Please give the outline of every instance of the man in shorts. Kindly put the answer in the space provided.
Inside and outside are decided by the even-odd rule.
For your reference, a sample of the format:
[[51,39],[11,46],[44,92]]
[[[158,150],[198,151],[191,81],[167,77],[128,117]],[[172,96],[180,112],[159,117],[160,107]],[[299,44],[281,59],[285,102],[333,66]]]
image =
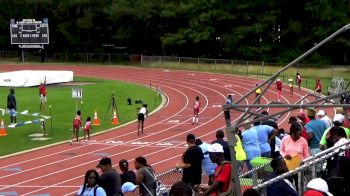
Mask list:
[[10,118],[11,124],[16,123],[17,123],[16,114],[17,105],[15,96],[15,92],[13,88],[12,89],[11,87],[10,92],[7,97],[7,109],[9,110],[10,114]]

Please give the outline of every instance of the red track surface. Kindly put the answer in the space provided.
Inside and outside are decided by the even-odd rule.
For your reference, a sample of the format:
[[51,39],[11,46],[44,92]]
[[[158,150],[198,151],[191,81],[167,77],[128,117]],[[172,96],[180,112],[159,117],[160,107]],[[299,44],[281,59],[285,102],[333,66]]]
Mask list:
[[[192,133],[203,140],[209,142],[215,139],[215,130],[225,127],[222,108],[217,106],[224,103],[226,95],[233,93],[235,101],[253,87],[257,83],[257,79],[245,77],[183,71],[118,67],[98,66],[67,66],[47,65],[43,66],[31,65],[0,65],[0,71],[27,70],[73,70],[75,75],[119,80],[146,85],[151,82],[153,86],[159,86],[166,95],[168,99],[165,107],[145,120],[145,135],[137,136],[137,124],[133,123],[106,133],[91,138],[100,142],[87,145],[76,144],[72,145],[62,144],[6,158],[0,159],[0,192],[15,192],[19,195],[37,195],[41,194],[60,195],[73,195],[83,183],[84,175],[87,170],[95,167],[101,157],[95,154],[108,154],[117,168],[117,163],[123,158],[131,161],[131,167],[133,167],[133,159],[141,155],[146,157],[148,161],[155,169],[159,173],[174,167],[179,160],[182,153],[185,149],[184,142],[187,134]],[[195,96],[200,96],[202,107],[200,113],[200,124],[196,125],[191,125],[192,107]],[[284,89],[282,101],[288,103],[295,103],[301,96],[306,95],[305,91],[300,92],[295,90],[293,98],[289,96],[288,92]],[[277,99],[274,85],[260,102],[266,103]],[[289,115],[295,115],[298,111],[279,117],[279,124],[286,129]],[[120,144],[104,145],[105,141],[124,141]],[[242,113],[232,112],[230,117],[234,120]],[[244,103],[249,103],[253,100],[253,96],[247,98]],[[173,143],[172,147],[160,144],[165,142]],[[21,171],[5,170],[9,168],[21,168]],[[334,110],[327,110],[330,116],[334,115]],[[149,142],[146,144],[136,144],[131,142]],[[276,108],[271,110],[281,110]]]

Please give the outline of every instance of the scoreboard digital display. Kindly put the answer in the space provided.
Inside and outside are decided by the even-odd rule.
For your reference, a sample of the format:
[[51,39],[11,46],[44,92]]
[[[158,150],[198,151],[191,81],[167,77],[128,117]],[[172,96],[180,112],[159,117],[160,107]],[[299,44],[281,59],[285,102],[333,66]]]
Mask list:
[[24,19],[20,21],[16,21],[16,23],[14,19],[11,19],[10,25],[11,43],[12,44],[49,44],[49,36],[48,21],[49,20],[45,19],[42,21],[37,21],[34,19]]

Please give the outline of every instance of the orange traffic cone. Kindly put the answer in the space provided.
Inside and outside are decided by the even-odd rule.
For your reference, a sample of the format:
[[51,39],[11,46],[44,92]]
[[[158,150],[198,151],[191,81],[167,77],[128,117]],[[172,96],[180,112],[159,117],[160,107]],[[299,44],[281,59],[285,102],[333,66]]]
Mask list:
[[112,125],[116,125],[119,124],[118,119],[116,114],[116,110],[114,110],[113,115]]
[[0,136],[6,136],[7,135],[6,130],[5,128],[3,119],[1,119],[0,130]]
[[94,115],[94,119],[92,125],[100,125],[100,122],[97,115],[97,111],[95,109]]

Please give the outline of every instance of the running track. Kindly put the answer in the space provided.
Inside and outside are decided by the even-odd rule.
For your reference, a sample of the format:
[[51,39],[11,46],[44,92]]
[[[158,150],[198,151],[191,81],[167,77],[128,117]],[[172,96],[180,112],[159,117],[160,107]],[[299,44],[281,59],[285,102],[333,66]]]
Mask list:
[[[155,69],[148,69],[124,67],[94,66],[32,65],[0,65],[0,72],[19,70],[73,70],[75,75],[126,81],[147,86],[151,82],[153,86],[159,86],[161,90],[166,96],[167,100],[163,108],[145,120],[145,135],[137,136],[137,123],[135,122],[106,133],[94,136],[91,139],[100,142],[87,145],[78,144],[70,145],[66,143],[5,158],[0,158],[0,195],[5,193],[23,195],[73,195],[83,183],[85,172],[89,169],[95,168],[102,155],[107,154],[111,157],[115,168],[119,169],[117,163],[123,158],[129,160],[131,168],[133,170],[133,159],[140,155],[145,156],[148,161],[155,169],[157,173],[173,168],[180,159],[182,153],[185,149],[184,143],[187,134],[192,133],[203,140],[209,142],[215,139],[215,131],[225,126],[222,109],[220,105],[224,103],[227,94],[234,94],[234,100],[241,96],[254,87],[257,82],[255,78],[217,74]],[[199,125],[191,125],[192,107],[195,96],[200,96],[201,106]],[[294,103],[302,96],[307,92],[295,90],[293,97],[289,97],[289,93],[284,89],[282,101],[286,103]],[[266,103],[277,99],[274,85],[263,98],[260,103]],[[289,116],[294,115],[299,111],[295,111],[280,117],[279,124],[286,129]],[[233,110],[230,115],[233,121],[242,114]],[[245,103],[251,103],[254,96],[246,98]],[[334,116],[334,111],[327,109],[329,115]],[[21,168],[21,170],[11,170],[7,168]],[[271,112],[279,110],[274,107]],[[171,146],[163,145],[171,142]],[[124,141],[121,144],[115,141]],[[107,145],[103,142],[111,142]]]

